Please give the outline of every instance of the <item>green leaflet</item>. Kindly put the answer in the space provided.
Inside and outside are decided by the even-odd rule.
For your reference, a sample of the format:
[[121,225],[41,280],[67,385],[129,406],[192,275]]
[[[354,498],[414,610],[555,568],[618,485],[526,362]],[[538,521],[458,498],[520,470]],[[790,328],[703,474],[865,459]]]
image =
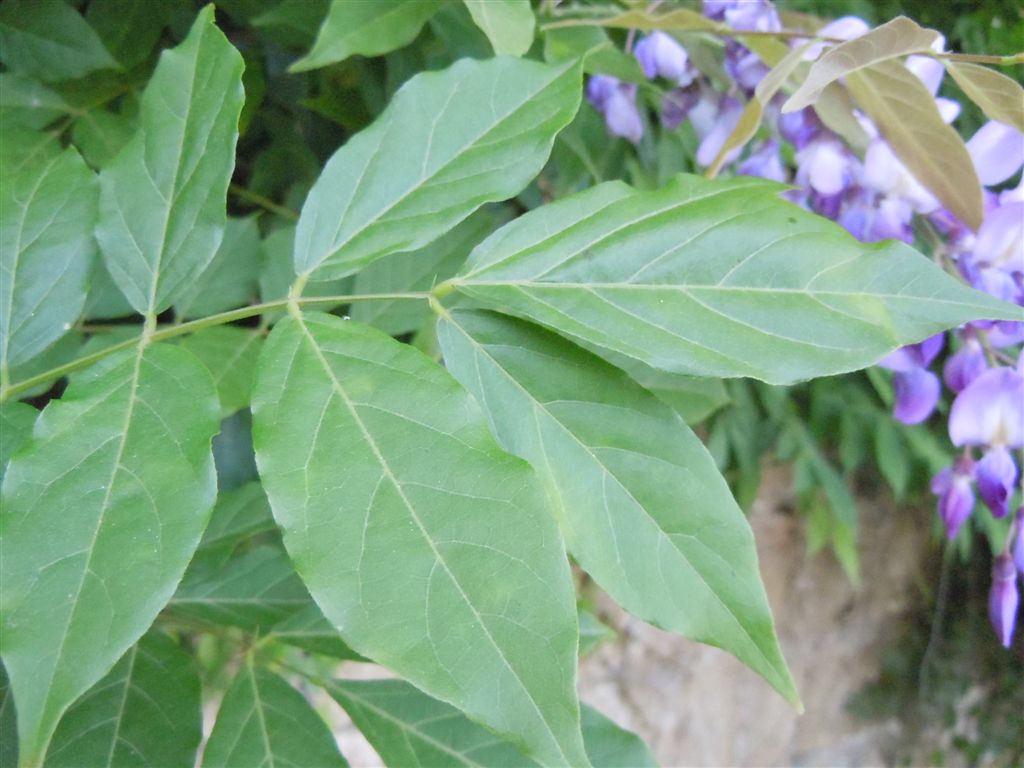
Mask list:
[[0,405],[0,433],[3,437],[0,441],[0,480],[5,473],[7,464],[12,455],[29,439],[36,419],[39,413],[36,409],[26,403],[16,402],[5,402]]
[[85,301],[87,277],[96,255],[92,232],[96,219],[97,191],[96,178],[73,148],[68,148],[39,167],[32,165],[17,173],[4,172],[0,177],[0,271],[3,277],[0,293],[0,370],[5,384],[10,367],[31,359],[62,336],[78,318]]
[[125,67],[133,67],[148,58],[159,39],[173,5],[149,0],[91,0],[86,10],[86,19],[102,40],[107,50]]
[[[366,294],[413,291],[428,291],[453,276],[463,264],[473,248],[497,226],[499,219],[490,211],[481,208],[436,241],[418,251],[391,255],[369,264],[355,276],[353,293]],[[350,311],[353,320],[373,325],[393,336],[420,330],[431,316],[430,308],[426,301],[393,300],[355,301]]]
[[868,367],[895,348],[975,318],[1021,320],[1023,311],[962,285],[911,248],[896,241],[863,245],[835,224],[780,200],[778,185],[749,177],[713,182],[682,175],[662,189],[643,193],[618,182],[606,183],[530,212],[499,230],[476,249],[452,286],[479,303],[544,324],[615,362],[625,357],[666,372],[711,377],[749,376],[771,383],[786,383]]
[[195,319],[244,305],[257,294],[257,282],[262,262],[260,234],[255,215],[244,218],[228,218],[221,243],[213,258],[201,274],[176,301],[174,309],[177,316],[184,319]]
[[544,480],[571,554],[605,591],[631,613],[658,626],[729,651],[758,672],[795,706],[800,702],[779,648],[760,576],[752,531],[707,450],[678,415],[619,371],[551,333],[522,322],[489,313],[455,311],[440,322],[438,334],[448,369],[480,402],[502,447],[532,463]]
[[323,611],[354,650],[390,668],[423,689],[518,742],[545,765],[585,766],[575,693],[577,631],[571,578],[560,539],[530,467],[498,450],[474,401],[444,370],[417,351],[365,326],[320,313],[286,318],[274,328],[264,348],[253,401],[255,445],[260,474],[295,567]]
[[95,32],[78,12],[60,0],[7,0],[0,7],[0,59],[11,71],[36,77],[46,82],[76,79],[97,70],[119,68]]
[[220,492],[210,519],[196,553],[196,558],[222,566],[242,541],[257,533],[276,530],[269,504],[259,482],[251,481],[230,490]]
[[242,58],[213,23],[213,6],[206,6],[198,15],[189,35],[179,47],[164,52],[142,98],[139,132],[101,172],[100,221],[96,232],[110,276],[139,313],[159,313],[176,301],[207,266],[219,247],[226,222],[225,198],[232,171],[243,95],[241,82]]
[[259,632],[289,617],[312,603],[309,595],[280,545],[262,545],[230,560],[221,568],[204,567],[200,560],[196,569],[191,567],[167,607],[171,613],[209,624],[235,626],[251,632]]
[[240,670],[222,702],[215,725],[204,751],[202,768],[240,768],[244,766],[271,766],[275,768],[347,768],[347,763],[339,752],[331,731],[302,695],[277,675],[265,669],[254,669],[250,660]]
[[26,76],[5,72],[0,74],[0,120],[4,121],[5,133],[8,126],[17,126],[30,129],[40,129],[70,111],[70,107],[59,93]]
[[259,354],[263,340],[263,333],[255,329],[232,326],[216,326],[204,329],[185,338],[181,345],[195,355],[209,370],[216,386],[221,404],[221,414],[225,417],[249,405]]
[[153,768],[188,768],[193,765],[202,734],[202,717],[199,676],[192,659],[173,639],[156,630],[151,630],[132,646],[110,672],[75,703],[62,718],[47,756],[46,768],[122,768],[126,766],[147,766]]
[[188,352],[174,346],[155,345],[114,355],[74,378],[61,400],[51,401],[37,419],[32,438],[11,460],[4,483],[1,522],[4,551],[0,573],[4,587],[0,648],[16,699],[22,759],[30,766],[40,762],[57,721],[72,702],[97,682],[147,629],[172,594],[199,541],[217,490],[210,443],[218,428],[216,395],[207,372]]
[[339,278],[387,254],[413,250],[427,245],[485,203],[513,197],[534,178],[546,162],[556,133],[568,124],[578,109],[580,98],[580,71],[577,63],[554,66],[504,57],[485,61],[460,60],[446,70],[416,75],[398,90],[385,111],[371,125],[348,141],[327,163],[304,204],[296,232],[295,270],[316,280]]
[[525,54],[533,43],[535,21],[529,0],[463,0],[477,26],[486,34],[492,45],[496,55],[508,54],[518,56]]
[[444,5],[444,0],[376,0],[372,3],[332,0],[328,13],[320,28],[312,50],[288,69],[292,72],[302,72],[342,61],[352,55],[375,56],[400,48],[413,40],[427,21]]
[[[438,766],[461,766],[465,768],[529,768],[538,764],[527,760],[511,743],[495,738],[492,733],[467,718],[459,711],[428,696],[402,680],[376,680],[372,681],[334,680],[325,689],[346,711],[387,765],[405,768],[434,768]],[[595,710],[584,706],[582,710],[583,736],[588,756],[595,768],[652,768],[657,765],[644,744],[636,735],[620,728]]]
[[366,661],[365,658],[356,653],[343,642],[338,632],[323,615],[316,605],[311,604],[270,628],[265,636],[310,652],[345,660]]

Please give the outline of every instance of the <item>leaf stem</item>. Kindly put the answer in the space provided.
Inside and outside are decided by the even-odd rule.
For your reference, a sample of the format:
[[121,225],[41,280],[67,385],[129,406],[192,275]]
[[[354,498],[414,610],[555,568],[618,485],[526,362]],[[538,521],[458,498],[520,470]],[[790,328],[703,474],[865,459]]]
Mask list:
[[267,211],[273,213],[291,221],[298,221],[299,215],[296,211],[275,202],[264,196],[250,190],[245,187],[238,184],[232,183],[229,187],[229,191],[237,197],[257,205],[263,208]]
[[433,295],[428,292],[395,292],[389,293],[340,295],[308,297],[293,297],[251,305],[183,323],[158,327],[148,322],[142,334],[12,384],[0,387],[0,402],[4,402],[40,385],[88,366],[114,353],[137,346],[143,336],[147,337],[149,343],[155,343],[213,327],[287,308],[291,304],[307,306],[324,306],[339,305],[357,301],[410,299],[429,300]]

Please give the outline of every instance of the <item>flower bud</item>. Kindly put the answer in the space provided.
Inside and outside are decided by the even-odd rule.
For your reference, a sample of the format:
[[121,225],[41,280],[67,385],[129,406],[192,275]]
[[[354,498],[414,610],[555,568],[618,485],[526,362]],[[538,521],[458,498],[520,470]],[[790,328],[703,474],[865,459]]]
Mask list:
[[1018,571],[1024,576],[1024,504],[1018,508],[1016,515],[1016,534],[1014,538],[1012,549],[1013,558]]
[[987,369],[987,362],[982,348],[978,340],[972,337],[965,340],[964,345],[946,361],[943,372],[943,378],[948,388],[956,393],[963,391],[966,387]]
[[933,373],[923,368],[915,368],[905,371],[899,371],[894,374],[893,381],[895,401],[894,408],[894,418],[905,424],[917,424],[926,420],[934,410],[940,397],[941,387],[938,377]]
[[997,519],[1005,517],[1008,511],[1008,502],[1018,475],[1018,469],[1009,451],[1004,446],[997,446],[990,449],[976,465],[976,475],[978,490],[983,501]]
[[989,597],[989,618],[1002,645],[1006,648],[1010,647],[1014,630],[1019,600],[1016,568],[1009,554],[1003,553],[996,558],[993,568],[993,580]]
[[939,496],[937,510],[944,525],[949,539],[954,539],[962,526],[973,510],[975,498],[971,483],[973,472],[973,463],[969,457],[964,456],[957,460],[952,469],[948,468],[942,470],[934,476],[931,482],[931,491]]
[[655,30],[638,42],[635,49],[635,55],[648,79],[653,79],[658,76],[671,80],[682,86],[688,85],[695,79],[695,73],[689,65],[687,52],[680,43],[663,31]]

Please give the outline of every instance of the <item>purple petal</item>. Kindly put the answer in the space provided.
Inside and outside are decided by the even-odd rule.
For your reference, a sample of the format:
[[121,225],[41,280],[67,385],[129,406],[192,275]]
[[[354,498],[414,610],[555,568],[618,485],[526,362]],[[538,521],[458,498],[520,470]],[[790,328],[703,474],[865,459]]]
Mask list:
[[1010,126],[996,121],[989,121],[979,129],[967,143],[967,147],[975,166],[982,184],[988,186],[1000,183],[1014,175],[1024,164],[1024,134]]
[[864,19],[854,16],[845,16],[836,19],[820,28],[816,34],[821,37],[835,38],[845,40],[850,40],[861,36],[870,30],[870,26]]
[[680,85],[688,85],[694,77],[688,66],[688,54],[680,43],[664,32],[656,30],[643,38],[636,46],[635,55],[648,78],[652,79],[657,75],[676,82]]
[[823,125],[812,108],[806,108],[798,111],[780,114],[777,123],[781,136],[799,150],[804,147],[823,130]]
[[1008,502],[1018,475],[1017,467],[1007,449],[1000,446],[989,450],[976,465],[976,475],[979,494],[996,518],[1004,518],[1008,511]]
[[[696,161],[702,166],[707,166],[712,163],[739,121],[743,109],[735,99],[728,98],[723,103],[721,112],[717,121],[701,142],[696,153]],[[729,152],[729,158],[734,158],[739,152],[738,148]],[[732,160],[727,158],[727,162]]]
[[768,140],[752,152],[738,167],[737,173],[741,175],[754,176],[781,182],[787,181],[787,174],[780,157],[778,141]]
[[937,509],[946,530],[947,537],[952,540],[956,537],[963,524],[969,517],[975,504],[975,497],[968,477],[957,473],[951,473],[949,483],[945,490],[940,493]]
[[923,422],[931,415],[939,399],[941,387],[938,377],[933,373],[922,368],[915,368],[910,370],[896,372],[893,379],[895,398],[894,415],[896,419],[906,424],[915,424]]
[[643,133],[643,126],[635,100],[635,89],[631,92],[620,87],[615,90],[608,99],[605,106],[605,117],[607,128],[612,135],[623,137],[635,144],[639,143]]
[[611,94],[617,89],[620,81],[616,78],[605,75],[594,75],[588,79],[586,91],[586,96],[589,102],[598,110],[603,111],[606,103]]
[[675,130],[698,104],[701,97],[699,88],[696,84],[683,88],[678,88],[665,92],[662,99],[661,112],[661,123],[668,130]]
[[997,557],[993,566],[993,580],[989,597],[989,616],[993,627],[1002,645],[1006,648],[1010,647],[1014,631],[1019,598],[1016,581],[1016,571],[1013,561],[1008,554],[1003,553]]
[[937,93],[944,74],[943,64],[938,60],[929,56],[909,56],[906,62],[907,68],[923,82],[933,96]]
[[954,400],[949,417],[949,432],[951,440],[955,446],[1000,444],[1013,448],[1024,447],[1024,377],[1013,369],[1000,367],[985,371],[970,383]]
[[850,154],[838,140],[831,137],[825,136],[813,141],[797,153],[798,179],[807,183],[815,191],[822,195],[829,196],[835,195],[845,190],[852,181],[852,166]]
[[1001,267],[1009,272],[1024,271],[1024,203],[1011,202],[1007,204],[1001,204],[987,212],[974,244],[973,251],[974,258],[983,264]]
[[968,338],[960,349],[947,359],[943,372],[943,378],[948,388],[958,394],[987,369],[987,362],[982,348],[979,342],[973,338]]

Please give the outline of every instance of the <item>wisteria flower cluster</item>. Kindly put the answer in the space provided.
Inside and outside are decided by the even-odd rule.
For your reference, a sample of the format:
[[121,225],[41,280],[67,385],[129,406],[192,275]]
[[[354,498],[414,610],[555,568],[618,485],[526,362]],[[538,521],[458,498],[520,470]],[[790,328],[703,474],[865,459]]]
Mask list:
[[[895,238],[911,244],[923,230],[929,234],[935,258],[970,285],[1006,301],[1024,306],[1024,181],[1004,190],[1024,166],[1024,134],[1009,125],[990,120],[965,144],[984,188],[984,221],[974,232],[943,207],[900,161],[875,124],[866,115],[855,113],[870,142],[861,157],[821,121],[812,106],[783,114],[781,97],[774,97],[766,108],[761,137],[745,153],[737,146],[725,157],[735,173],[762,177],[793,185],[785,195],[797,204],[834,220],[865,243]],[[949,538],[955,538],[980,501],[995,518],[1008,518],[1021,475],[1019,464],[1024,441],[1024,322],[973,322],[956,329],[948,340],[943,333],[892,353],[878,364],[893,372],[894,418],[906,424],[921,424],[934,414],[945,389],[954,396],[948,422],[950,442],[962,450],[955,462],[932,479],[939,515]],[[729,92],[721,93],[695,68],[685,47],[669,33],[654,30],[637,41],[633,52],[647,78],[668,84],[661,101],[660,122],[669,131],[688,120],[700,142],[694,159],[702,168],[712,165],[736,127],[746,102],[769,69],[755,53],[732,39],[725,43],[724,68],[733,81]],[[989,615],[1001,644],[1010,647],[1018,608],[1018,576],[1024,577],[1024,506],[1018,505],[993,570]],[[639,144],[644,131],[636,85],[598,74],[590,79],[587,93],[590,103],[603,114],[609,133]],[[740,31],[771,32],[783,29],[777,11],[769,0],[704,0],[704,15]],[[945,72],[939,59],[913,54],[904,65],[925,84],[946,124],[953,122],[961,110],[958,102],[937,95]],[[870,31],[865,20],[845,16],[818,30],[821,38],[852,40]],[[819,57],[826,43],[815,43],[802,53],[805,60]],[[947,343],[953,347],[939,374],[932,370]],[[783,143],[790,144],[796,167],[788,167],[782,151]],[[941,52],[945,40],[940,37],[933,48]]]

